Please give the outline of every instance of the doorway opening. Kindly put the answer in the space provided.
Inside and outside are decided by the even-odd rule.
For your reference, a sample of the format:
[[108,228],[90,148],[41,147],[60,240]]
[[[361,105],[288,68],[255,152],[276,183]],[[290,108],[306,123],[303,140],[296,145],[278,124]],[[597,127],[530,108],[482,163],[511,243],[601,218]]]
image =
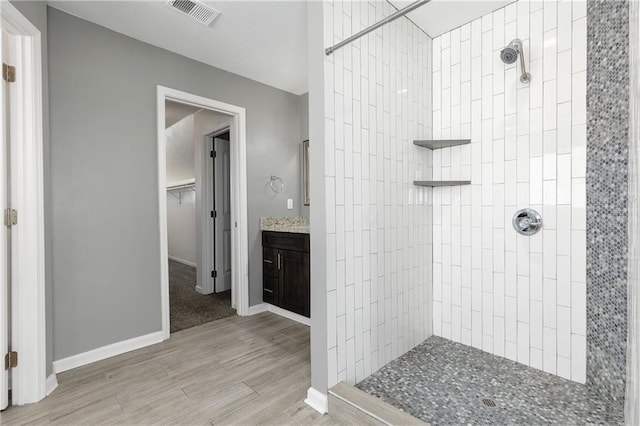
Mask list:
[[[170,331],[175,332],[208,322],[228,317],[237,314],[231,305],[231,259],[230,196],[230,115],[166,100],[165,105],[166,140],[167,212],[170,319]],[[224,129],[209,133],[212,128],[218,129]]]
[[158,86],[159,187],[160,191],[161,257],[163,332],[166,338],[173,332],[233,315],[246,315],[248,311],[248,255],[246,209],[246,149],[244,109],[187,93]]

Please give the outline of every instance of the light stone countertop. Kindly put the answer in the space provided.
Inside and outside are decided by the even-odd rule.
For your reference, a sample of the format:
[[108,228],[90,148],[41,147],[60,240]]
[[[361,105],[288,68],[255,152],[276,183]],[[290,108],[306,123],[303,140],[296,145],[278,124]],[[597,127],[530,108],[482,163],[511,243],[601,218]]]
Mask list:
[[260,227],[261,231],[268,231],[285,232],[309,234],[309,219],[305,217],[262,217],[260,220]]

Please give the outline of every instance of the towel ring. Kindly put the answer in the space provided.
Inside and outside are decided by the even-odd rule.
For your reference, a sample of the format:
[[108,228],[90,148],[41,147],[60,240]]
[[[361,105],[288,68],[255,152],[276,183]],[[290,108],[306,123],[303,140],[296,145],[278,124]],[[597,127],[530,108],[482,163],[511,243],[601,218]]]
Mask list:
[[283,191],[285,187],[285,185],[282,179],[277,176],[273,175],[271,175],[270,180],[270,186],[273,192],[275,193],[279,193]]

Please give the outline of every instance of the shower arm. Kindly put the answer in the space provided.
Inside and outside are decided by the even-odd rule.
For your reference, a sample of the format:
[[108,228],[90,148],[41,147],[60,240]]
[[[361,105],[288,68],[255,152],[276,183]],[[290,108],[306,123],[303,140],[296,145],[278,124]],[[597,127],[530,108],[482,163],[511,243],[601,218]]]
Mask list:
[[528,83],[530,80],[530,75],[526,70],[524,54],[524,49],[522,43],[520,42],[519,50],[519,54],[521,67],[522,75],[521,73],[520,81],[523,83]]

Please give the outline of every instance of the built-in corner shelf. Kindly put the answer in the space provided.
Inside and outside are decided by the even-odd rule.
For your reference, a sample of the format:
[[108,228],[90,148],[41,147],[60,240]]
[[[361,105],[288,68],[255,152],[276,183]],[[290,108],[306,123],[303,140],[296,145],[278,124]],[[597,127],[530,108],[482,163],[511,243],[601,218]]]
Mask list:
[[467,185],[472,183],[469,181],[413,181],[414,185],[418,186],[433,187],[454,186]]
[[414,140],[414,144],[418,146],[430,149],[438,149],[455,146],[462,145],[470,144],[471,140],[469,139],[453,139],[451,140]]
[[[418,146],[434,150],[434,149],[438,149],[456,146],[470,144],[471,140],[469,139],[452,139],[450,140],[414,140],[414,144]],[[418,186],[431,187],[458,186],[471,184],[471,181],[461,181],[457,180],[437,181],[430,180],[428,181],[413,181],[414,185]]]

